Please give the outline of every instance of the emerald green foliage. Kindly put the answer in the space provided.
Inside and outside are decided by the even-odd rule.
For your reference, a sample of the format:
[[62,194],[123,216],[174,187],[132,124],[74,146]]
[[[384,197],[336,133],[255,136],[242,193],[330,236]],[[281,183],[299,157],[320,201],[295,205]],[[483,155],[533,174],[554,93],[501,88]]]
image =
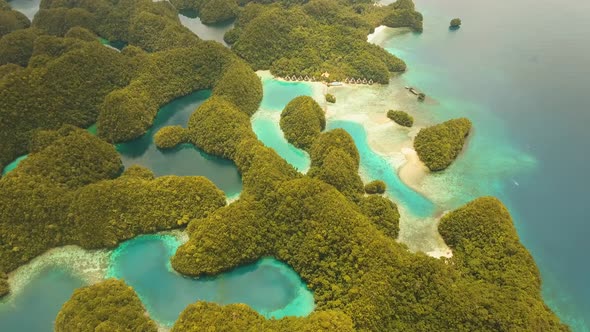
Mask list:
[[385,16],[382,22],[383,25],[393,28],[408,27],[413,29],[417,31],[423,31],[423,18],[421,14],[412,10],[396,10]]
[[364,197],[360,200],[359,205],[362,213],[369,218],[369,219],[380,231],[394,239],[399,235],[399,221],[400,215],[398,211],[397,205],[388,199],[378,195],[368,195],[370,196]]
[[122,176],[127,177],[133,177],[142,179],[147,180],[153,180],[155,177],[154,173],[149,169],[142,166],[137,165],[133,165],[127,168],[126,168],[122,175]]
[[76,244],[86,248],[114,247],[119,242],[140,234],[181,227],[191,219],[205,217],[212,211],[226,204],[224,194],[208,180],[202,177],[162,177],[155,179],[149,170],[133,167],[117,178],[123,166],[114,147],[85,131],[70,126],[62,128],[55,134],[39,131],[31,144],[33,152],[16,169],[0,180],[0,254],[3,258],[0,262],[0,271],[11,271],[52,247],[69,244]]
[[3,36],[0,40],[0,65],[11,63],[26,67],[33,52],[33,45],[38,36],[45,32],[35,28],[26,29],[16,30]]
[[249,115],[254,113],[262,98],[262,86],[260,80],[250,68],[239,60],[226,48],[215,42],[202,42],[199,47],[180,48],[154,53],[145,57],[137,76],[129,85],[106,96],[97,123],[100,136],[112,142],[118,142],[132,139],[144,134],[151,125],[160,107],[178,97],[196,90],[213,88],[213,96],[221,96],[240,112]]
[[102,181],[85,187],[78,191],[69,208],[70,218],[77,232],[76,243],[86,248],[93,248],[114,247],[120,242],[138,235],[176,228],[183,226],[190,220],[204,218],[212,211],[225,205],[225,195],[209,180],[203,177],[183,177],[169,176],[159,177],[153,180],[146,180],[142,177],[131,176],[127,175],[110,181]]
[[358,169],[353,158],[342,149],[333,149],[328,153],[323,162],[321,167],[313,167],[309,170],[308,175],[318,179],[333,186],[350,199],[354,200],[363,192],[363,184],[358,173]]
[[62,307],[55,321],[55,332],[77,332],[94,331],[99,332],[122,331],[134,331],[157,332],[157,325],[146,314],[145,309],[133,288],[125,284],[123,280],[109,279],[100,283],[75,290],[73,295]]
[[358,173],[359,169],[359,156],[358,151],[351,136],[345,131],[341,129],[337,129],[328,132],[322,133],[314,142],[309,150],[311,158],[311,166],[307,174],[311,177],[319,179],[333,186],[348,198],[356,202],[363,193],[363,183]]
[[402,126],[408,127],[412,127],[413,125],[414,120],[412,116],[407,113],[403,111],[401,111],[389,110],[387,113],[387,117],[392,120],[398,124]]
[[114,91],[105,97],[97,123],[99,136],[113,142],[118,142],[132,139],[138,137],[147,131],[160,107],[178,97],[200,89],[210,88],[217,77],[221,76],[221,69],[229,60],[230,56],[219,43],[205,43],[200,47],[194,47],[183,49],[175,49],[154,53],[145,59],[137,75],[128,86]]
[[74,38],[89,42],[94,41],[98,38],[93,32],[87,29],[77,26],[79,27],[74,27],[68,30],[64,36],[64,37],[69,38]]
[[287,163],[284,159],[279,156],[274,149],[266,147],[259,141],[255,139],[248,139],[239,143],[237,147],[237,152],[234,160],[242,176],[243,187],[242,196],[251,195],[257,199],[261,199],[269,193],[274,191],[281,182],[300,177],[300,175],[291,164]]
[[336,101],[336,97],[334,95],[330,94],[326,94],[325,97],[326,101],[330,103],[335,103]]
[[[205,218],[191,222],[190,241],[179,248],[172,260],[173,267],[180,272],[195,276],[216,274],[241,264],[245,264],[266,255],[271,255],[291,265],[302,277],[313,291],[318,313],[327,310],[340,311],[352,318],[356,329],[370,331],[422,331],[445,330],[486,331],[509,330],[526,330],[529,325],[539,330],[567,330],[543,304],[538,287],[534,294],[463,276],[461,270],[440,260],[408,252],[404,246],[396,243],[393,238],[397,233],[396,221],[399,216],[393,205],[380,196],[372,196],[361,201],[359,208],[326,183],[306,177],[283,182],[259,199],[243,194],[239,200]],[[232,325],[226,330],[248,330],[257,324],[256,316],[246,314],[234,307],[220,313],[216,306],[214,315],[199,314],[210,305],[197,304],[187,310],[176,326],[182,330],[198,329],[203,324],[229,324],[223,318],[236,311],[238,328]],[[196,317],[213,317],[209,321]]]
[[[87,13],[79,12],[80,16],[86,17],[89,21],[81,22],[80,26],[89,28],[98,35],[112,41],[129,42],[150,51],[155,51],[193,45],[199,42],[199,38],[183,27],[178,20],[177,13],[173,6],[166,1],[136,0],[113,1],[103,0],[44,0],[41,4],[41,9],[55,12],[42,15],[49,17],[43,21],[51,28],[58,32],[60,28],[67,30],[65,26],[72,26],[76,19],[76,15],[68,14],[73,10],[79,11],[83,10]],[[68,19],[69,15],[73,17]]]
[[[560,324],[555,316],[546,314],[550,311],[543,303],[540,294],[541,281],[539,272],[530,253],[520,242],[509,212],[499,200],[493,197],[481,197],[442,217],[439,226],[439,232],[445,241],[453,251],[453,256],[449,261],[465,278],[484,283],[489,283],[503,290],[511,300],[515,298],[525,306],[528,300],[531,308],[512,308],[514,312],[502,310],[497,312],[488,309],[489,319],[496,319],[499,329],[504,330],[508,329],[505,319],[515,323],[514,329],[527,330],[556,330],[567,331],[566,327]],[[511,317],[519,317],[523,320],[517,320]]]
[[329,153],[333,150],[340,149],[350,156],[354,163],[354,168],[358,169],[360,161],[360,157],[353,139],[344,129],[335,129],[321,134],[317,140],[315,141],[310,150],[311,164],[312,167],[321,167]]
[[201,21],[205,24],[210,24],[227,21],[235,18],[238,12],[239,7],[236,0],[204,0],[199,8],[199,14]]
[[31,22],[25,15],[18,11],[12,9],[7,3],[2,0],[0,7],[0,38],[5,35],[13,31],[23,29],[30,27]]
[[198,37],[197,37],[177,22],[169,18],[149,12],[141,12],[133,17],[130,24],[128,38],[125,39],[132,44],[138,45],[149,52],[161,51],[174,48],[190,46],[196,46],[200,44]]
[[51,247],[65,244],[71,231],[67,222],[68,214],[68,206],[77,189],[89,183],[114,177],[121,171],[122,165],[115,148],[83,130],[66,128],[59,131],[51,144],[43,149],[30,154],[17,168],[0,180],[0,254],[3,258],[0,262],[0,269],[9,272]]
[[94,15],[86,10],[81,8],[56,8],[54,9],[40,9],[36,15],[32,25],[37,28],[43,30],[49,34],[59,36],[64,36],[68,30],[74,27],[82,27],[91,30],[96,30],[96,19]]
[[520,242],[509,213],[505,207],[494,197],[482,197],[457,210],[445,215],[439,225],[439,231],[444,240],[453,250],[453,263],[466,276],[505,287],[515,287],[534,295],[538,294],[541,282],[539,272],[534,263],[532,256]]
[[[38,138],[32,151],[39,151],[35,156],[24,160],[18,165],[18,177],[35,177],[42,173],[43,181],[56,184],[69,189],[75,189],[105,179],[113,178],[119,174],[122,168],[122,164],[117,153],[112,146],[96,138],[92,135],[84,131],[71,126],[63,126],[54,137],[47,139],[42,144]],[[51,135],[44,134],[46,138]]]
[[264,5],[253,3],[247,4],[238,16],[234,29],[226,33],[225,40],[233,45],[232,49],[256,69],[269,69],[276,76],[298,75],[321,78],[322,73],[327,72],[331,75],[326,80],[343,80],[347,77],[365,78],[380,83],[388,83],[390,73],[404,71],[406,67],[404,62],[377,46],[367,43],[366,37],[383,19],[388,13],[399,11],[393,6],[376,7],[372,3],[358,4],[320,0],[313,0],[303,5],[294,4],[290,6]]
[[10,63],[7,64],[3,65],[0,65],[0,80],[6,76],[12,73],[18,72],[18,71],[23,69],[24,68],[16,64]]
[[466,139],[469,134],[471,127],[471,122],[465,118],[459,118],[450,120],[437,125],[426,128],[420,130],[414,141],[414,147],[419,157],[431,171],[440,171],[446,169],[455,160],[462,149]]
[[374,180],[365,185],[364,190],[367,194],[382,194],[385,192],[386,188],[386,183],[381,180]]
[[[99,111],[99,107],[107,94],[116,89],[127,85],[132,74],[127,65],[129,59],[115,51],[101,46],[97,41],[87,42],[77,39],[39,35],[34,28],[14,32],[2,38],[0,44],[14,35],[29,32],[33,40],[29,54],[33,56],[29,67],[12,73],[0,80],[0,116],[3,120],[0,124],[0,165],[8,163],[18,156],[27,153],[28,142],[36,129],[56,129],[67,123],[81,127],[87,127],[96,121]],[[28,56],[22,61],[26,67]]]
[[355,331],[353,324],[349,317],[337,311],[332,311],[314,312],[310,316],[305,318],[293,317],[288,317],[278,320],[267,320],[245,304],[232,304],[225,306],[220,306],[214,303],[198,302],[188,306],[182,313],[172,329],[173,332],[195,332],[206,331],[215,325],[215,331],[266,332],[274,331],[295,332],[312,332],[333,331],[350,332]]
[[260,79],[252,69],[244,61],[235,61],[229,64],[218,81],[213,90],[214,95],[223,97],[234,104],[243,112],[249,116],[253,115],[257,111],[262,99],[262,85]]
[[0,271],[0,298],[1,298],[9,293],[9,285],[7,279],[8,279],[7,275],[3,272]]
[[154,136],[154,141],[157,147],[161,149],[168,149],[176,147],[178,145],[186,142],[188,138],[187,131],[181,126],[167,126],[160,129]]
[[233,104],[222,97],[213,96],[198,107],[191,116],[188,126],[188,136],[192,143],[206,152],[226,158],[231,158],[235,157],[237,146],[241,141],[250,138],[255,140],[256,135],[252,132],[250,120],[247,115],[243,113]]
[[[358,175],[359,155],[352,139],[344,130],[338,129],[320,134],[309,149],[313,165],[306,176],[299,174],[273,151],[249,135],[225,141],[235,153],[232,158],[242,174],[244,188],[239,200],[214,211],[206,217],[194,219],[188,225],[189,241],[180,247],[172,259],[172,266],[179,272],[192,276],[213,275],[267,256],[272,256],[287,263],[297,271],[314,293],[316,308],[314,315],[298,319],[308,324],[316,314],[340,313],[345,321],[349,316],[358,331],[425,331],[448,330],[475,331],[522,330],[532,325],[537,330],[567,330],[542,302],[538,287],[531,293],[512,287],[507,287],[466,275],[461,266],[407,251],[406,247],[394,241],[399,233],[399,213],[394,203],[378,195],[363,197],[363,186]],[[175,326],[176,331],[198,331],[206,325],[229,331],[270,330],[284,330],[289,328],[260,325],[260,317],[241,306],[222,307],[200,302],[187,308]],[[206,125],[202,135],[215,135],[216,126]],[[242,125],[235,125],[241,131],[248,131]],[[502,232],[495,239],[504,239]],[[220,105],[216,109],[223,109],[228,106]],[[501,254],[497,259],[503,261]]]
[[452,28],[456,28],[460,27],[461,23],[461,19],[457,18],[455,18],[450,21],[450,27]]
[[324,112],[320,105],[312,98],[308,96],[299,96],[289,102],[282,111],[280,121],[280,126],[287,140],[296,147],[307,150],[309,149],[314,141],[325,128],[326,121]]

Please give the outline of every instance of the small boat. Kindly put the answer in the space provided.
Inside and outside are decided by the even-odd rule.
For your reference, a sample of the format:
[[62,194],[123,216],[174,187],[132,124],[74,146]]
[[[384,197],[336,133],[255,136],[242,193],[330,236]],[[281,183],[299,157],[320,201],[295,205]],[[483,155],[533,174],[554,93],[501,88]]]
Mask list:
[[411,93],[415,95],[419,95],[421,93],[418,90],[412,87],[409,87],[408,89]]
[[341,86],[344,84],[341,82],[332,82],[327,84],[329,85],[327,86]]

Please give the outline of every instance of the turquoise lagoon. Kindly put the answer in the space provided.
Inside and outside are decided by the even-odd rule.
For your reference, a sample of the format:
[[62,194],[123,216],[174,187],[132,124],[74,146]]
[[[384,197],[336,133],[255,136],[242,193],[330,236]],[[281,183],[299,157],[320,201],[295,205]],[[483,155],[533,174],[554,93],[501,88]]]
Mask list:
[[27,158],[28,155],[23,155],[21,156],[20,156],[13,161],[7,165],[6,165],[2,171],[2,176],[6,175],[7,174],[16,168],[23,160]]
[[67,270],[62,268],[45,268],[28,283],[24,289],[16,296],[8,295],[0,301],[0,331],[13,332],[11,331],[34,332],[49,332],[53,331],[53,323],[61,307],[70,297],[75,289],[84,285],[83,281]]
[[329,130],[340,128],[345,130],[353,137],[360,155],[360,163],[361,171],[372,180],[382,179],[387,185],[387,194],[391,197],[399,204],[403,205],[410,212],[418,217],[427,217],[432,215],[435,211],[435,207],[433,203],[424,196],[410,188],[400,180],[392,165],[383,157],[372,150],[368,143],[366,131],[362,125],[358,123],[350,121],[337,120],[335,121],[329,121],[327,126]]
[[169,175],[177,175],[181,176],[198,175],[207,177],[230,197],[235,197],[241,192],[242,186],[241,177],[235,165],[232,161],[207,154],[190,144],[184,144],[171,150],[160,150],[155,145],[153,137],[160,128],[170,125],[180,125],[186,128],[191,113],[211,95],[210,90],[201,90],[175,100],[161,108],[156,117],[152,126],[146,134],[134,140],[116,145],[126,168],[135,164],[147,167],[153,171],[156,176]]
[[[20,163],[28,157],[28,153],[24,155],[20,156],[10,163],[6,165],[2,171],[1,175],[4,176],[15,169]],[[87,127],[87,131],[93,135],[97,135],[97,128],[95,123],[88,128]]]
[[[211,95],[210,90],[201,90],[177,99],[162,107],[159,111],[151,128],[142,136],[134,140],[116,145],[124,166],[140,165],[151,169],[156,176],[171,175],[187,176],[198,175],[207,177],[230,197],[238,196],[242,188],[241,176],[232,161],[207,154],[191,144],[185,144],[169,150],[160,150],[155,145],[153,137],[160,128],[170,125],[179,125],[186,127],[191,113]],[[27,158],[24,154],[6,166],[2,172],[2,176],[16,168],[21,161]],[[87,129],[91,134],[96,134],[96,124]]]
[[263,92],[263,98],[260,108],[254,115],[251,120],[253,130],[256,134],[259,140],[263,142],[266,146],[273,148],[279,155],[301,172],[306,172],[310,165],[309,155],[304,151],[295,147],[286,140],[279,125],[280,115],[285,106],[293,99],[299,96],[309,96],[314,97],[319,102],[312,85],[304,82],[288,82],[275,79],[267,73],[262,73]]
[[289,266],[272,258],[264,258],[256,262],[213,277],[205,277],[197,279],[183,276],[173,271],[170,265],[170,259],[181,243],[174,236],[158,235],[148,235],[136,238],[121,245],[112,255],[107,277],[114,277],[123,279],[136,290],[151,316],[163,325],[172,325],[180,313],[186,306],[199,300],[222,304],[239,303],[246,303],[261,314],[268,318],[280,318],[286,316],[306,316],[314,309],[313,294],[308,290],[305,284]]
[[[22,288],[15,294],[8,295],[0,301],[0,331],[47,332],[53,331],[53,323],[61,307],[71,296],[74,290],[87,284],[86,280],[93,279],[85,273],[99,274],[101,278],[121,278],[135,289],[151,317],[164,326],[171,326],[186,306],[197,301],[207,301],[222,304],[245,303],[267,318],[279,318],[287,316],[306,316],[314,310],[313,293],[309,291],[296,272],[287,265],[270,257],[264,258],[252,263],[215,276],[199,278],[191,278],[183,276],[172,270],[169,260],[181,243],[174,235],[144,235],[123,243],[111,253],[103,272],[96,272],[96,264],[91,263],[88,269],[79,266],[72,268],[80,262],[66,260],[44,263],[36,265],[41,267],[39,271],[27,270],[25,274],[31,273],[30,280],[21,283]],[[74,252],[69,259],[77,259]]]

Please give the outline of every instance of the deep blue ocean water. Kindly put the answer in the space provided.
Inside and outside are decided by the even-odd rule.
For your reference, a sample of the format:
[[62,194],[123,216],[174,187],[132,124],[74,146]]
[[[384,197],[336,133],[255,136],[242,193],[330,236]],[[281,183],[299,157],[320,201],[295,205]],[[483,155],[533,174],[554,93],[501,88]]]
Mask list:
[[[410,68],[401,78],[406,85],[416,86],[439,103],[425,106],[438,120],[467,115],[474,123],[474,134],[462,160],[449,172],[462,177],[454,206],[482,194],[498,195],[510,209],[522,241],[534,256],[543,278],[543,294],[546,301],[574,331],[590,331],[590,240],[590,219],[587,207],[590,184],[589,168],[590,114],[590,1],[559,2],[546,0],[526,0],[477,2],[466,0],[415,0],[418,9],[425,15],[424,33],[408,33],[393,37],[384,44],[385,48],[404,59]],[[463,22],[462,28],[454,31],[448,30],[449,20],[459,16]]]

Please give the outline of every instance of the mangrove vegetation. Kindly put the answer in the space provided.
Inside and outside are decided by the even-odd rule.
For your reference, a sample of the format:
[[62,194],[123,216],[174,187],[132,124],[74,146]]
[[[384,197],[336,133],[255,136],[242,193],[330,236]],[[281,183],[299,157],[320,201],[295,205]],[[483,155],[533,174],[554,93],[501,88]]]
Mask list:
[[466,139],[471,129],[471,122],[465,118],[460,118],[447,121],[437,125],[421,129],[414,141],[414,147],[421,161],[432,171],[440,171],[446,169],[457,157],[463,148]]
[[387,113],[387,117],[392,120],[399,125],[406,127],[412,127],[414,122],[414,120],[412,116],[407,113],[403,111],[389,110]]

